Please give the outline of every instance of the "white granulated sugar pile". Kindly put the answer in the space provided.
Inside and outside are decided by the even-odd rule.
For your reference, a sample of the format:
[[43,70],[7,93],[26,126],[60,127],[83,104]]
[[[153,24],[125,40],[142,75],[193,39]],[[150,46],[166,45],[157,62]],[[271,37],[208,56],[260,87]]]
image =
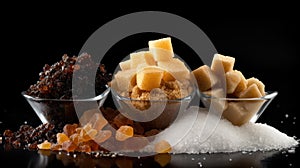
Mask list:
[[[215,130],[207,140],[202,143],[200,143],[202,139],[200,139],[201,133],[201,129],[208,113],[202,109],[201,109],[193,127],[189,133],[177,144],[172,148],[172,153],[188,153],[192,154],[197,153],[210,153],[227,152],[250,151],[264,151],[277,150],[289,148],[297,146],[299,142],[294,138],[287,135],[281,132],[275,128],[266,124],[258,123],[248,123],[241,126],[235,126],[225,119],[221,119]],[[188,110],[198,110],[198,108],[192,107]]]

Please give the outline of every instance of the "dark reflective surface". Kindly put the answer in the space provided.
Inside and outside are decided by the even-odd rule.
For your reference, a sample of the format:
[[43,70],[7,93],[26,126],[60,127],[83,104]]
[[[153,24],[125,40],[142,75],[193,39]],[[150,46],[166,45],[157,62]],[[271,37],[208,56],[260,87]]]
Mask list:
[[113,155],[107,155],[99,153],[93,153],[89,154],[83,153],[76,153],[56,152],[44,150],[34,151],[25,150],[7,149],[3,148],[6,146],[1,145],[0,156],[0,162],[9,164],[10,168],[15,166],[32,168],[49,167],[83,167],[81,168],[98,167],[112,168],[116,167],[119,168],[142,167],[170,167],[174,168],[185,167],[248,167],[246,168],[255,167],[295,167],[299,166],[299,162],[296,161],[299,156],[299,151],[297,148],[295,151],[291,150],[262,152],[246,152],[228,153],[206,154],[161,154],[153,156],[143,157],[129,157]]
[[[98,9],[85,11],[78,11],[74,9],[90,9],[91,5],[87,5],[87,7],[73,8],[69,6],[53,5],[59,9],[51,8],[47,9],[34,6],[15,10],[15,3],[9,14],[3,9],[2,29],[3,34],[2,39],[4,43],[0,69],[2,79],[0,83],[1,88],[0,115],[0,135],[7,129],[17,130],[26,120],[29,125],[37,126],[41,123],[32,109],[20,93],[36,82],[38,74],[45,63],[51,64],[60,59],[63,54],[77,55],[85,41],[92,33],[107,22],[120,16],[133,12],[147,10],[139,8],[128,10],[114,8],[108,13],[97,5],[93,5]],[[300,63],[299,58],[299,18],[292,18],[292,16],[272,18],[261,15],[257,17],[247,17],[257,12],[246,13],[246,17],[241,17],[238,11],[234,17],[224,17],[228,10],[223,12],[217,12],[217,17],[209,18],[210,13],[215,11],[213,7],[206,7],[212,9],[209,13],[199,14],[203,7],[196,10],[187,9],[150,9],[169,12],[179,15],[193,22],[203,30],[214,44],[219,53],[234,56],[236,60],[235,66],[244,73],[246,77],[254,76],[260,79],[265,83],[267,91],[278,91],[278,95],[270,104],[258,121],[272,126],[290,136],[300,137],[298,126],[299,114],[299,101],[300,89],[295,81],[299,74]],[[142,159],[134,158],[91,158],[85,155],[78,155],[74,158],[63,153],[62,154],[22,150],[5,150],[1,143],[0,148],[0,167],[76,167],[80,167],[79,160],[83,160],[85,167],[94,163],[99,167],[122,167],[115,161],[122,160],[127,164],[130,159],[134,167],[157,167],[161,166],[151,157]],[[295,153],[291,153],[279,151],[269,152],[255,152],[251,154],[236,153],[230,154],[171,155],[170,162],[166,167],[200,167],[200,163],[204,167],[299,167],[299,150],[297,147]],[[129,53],[145,46],[145,41],[158,38],[158,35],[135,35],[123,40],[108,52],[104,60],[112,72],[120,60]],[[178,40],[174,40],[174,49],[177,54],[184,57],[192,69],[202,65],[201,61],[186,44]],[[9,17],[10,13],[23,13]],[[271,9],[269,14],[273,14],[277,10]],[[268,10],[264,7],[263,11]]]

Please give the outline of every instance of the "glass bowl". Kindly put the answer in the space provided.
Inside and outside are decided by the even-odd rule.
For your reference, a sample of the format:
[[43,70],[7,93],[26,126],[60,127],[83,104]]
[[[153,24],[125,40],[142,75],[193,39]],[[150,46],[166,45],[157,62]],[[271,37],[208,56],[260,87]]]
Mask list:
[[105,101],[110,91],[110,90],[109,86],[103,93],[97,96],[92,98],[82,99],[47,99],[34,97],[27,95],[25,91],[21,92],[21,93],[30,105],[39,118],[43,124],[48,123],[54,124],[57,125],[62,126],[68,123],[72,124],[75,123],[79,123],[79,119],[83,112],[87,111],[87,110],[101,107]]
[[[141,124],[145,130],[157,129],[160,130],[164,129],[171,125],[179,115],[187,109],[191,102],[195,94],[195,89],[187,96],[179,99],[169,100],[170,99],[156,100],[143,100],[135,99],[128,97],[121,96],[118,92],[111,88],[112,97],[115,104],[119,112],[124,116],[129,119]],[[141,109],[142,106],[147,106],[147,109]]]
[[213,108],[221,113],[222,117],[230,121],[232,124],[237,125],[242,125],[248,122],[250,122],[255,123],[265,110],[274,98],[277,96],[278,92],[276,91],[267,91],[264,96],[257,98],[223,98],[215,97],[202,93],[200,93],[200,99],[203,104],[206,108]]

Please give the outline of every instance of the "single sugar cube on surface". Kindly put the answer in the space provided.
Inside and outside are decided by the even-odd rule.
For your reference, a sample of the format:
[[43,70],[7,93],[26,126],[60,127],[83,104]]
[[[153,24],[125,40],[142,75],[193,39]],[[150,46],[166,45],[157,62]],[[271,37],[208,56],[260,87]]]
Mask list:
[[265,85],[258,79],[253,77],[248,79],[247,80],[247,85],[248,87],[252,85],[252,84],[256,84],[262,96],[266,95],[265,94]]
[[226,72],[225,76],[226,78],[226,82],[227,94],[232,94],[235,90],[239,84],[241,80],[241,77],[237,71],[228,71],[230,72]]
[[150,91],[155,88],[159,88],[161,83],[161,81],[163,77],[164,72],[161,68],[154,66],[148,66],[137,72],[136,79],[138,88],[142,90]]
[[156,63],[151,52],[149,51],[141,51],[139,52],[131,53],[130,56],[130,63],[131,63],[130,67],[131,69],[138,68],[136,67],[140,64],[146,63],[144,64],[151,65],[156,65]]
[[214,75],[209,66],[205,65],[203,65],[198,68],[192,71],[193,75],[194,75],[198,85],[198,87],[200,91],[204,91],[208,90],[214,85],[217,83],[217,77]]
[[163,38],[156,40],[152,40],[148,42],[149,50],[149,51],[153,53],[155,61],[167,61],[171,60],[174,56],[173,49],[170,36],[165,38]]
[[226,56],[219,54],[215,54],[212,61],[211,67],[212,71],[220,73],[220,72],[224,71],[224,73],[234,70],[233,69],[235,61],[235,58],[234,57]]

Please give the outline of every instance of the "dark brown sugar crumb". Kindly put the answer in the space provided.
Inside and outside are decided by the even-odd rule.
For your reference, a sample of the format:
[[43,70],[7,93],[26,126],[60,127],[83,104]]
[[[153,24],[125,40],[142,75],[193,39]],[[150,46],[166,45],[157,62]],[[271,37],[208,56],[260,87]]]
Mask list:
[[[32,85],[26,90],[26,94],[31,96],[40,98],[59,99],[65,99],[78,98],[79,95],[81,99],[82,98],[87,98],[81,95],[87,96],[87,97],[94,94],[98,95],[102,93],[106,88],[107,83],[111,80],[112,74],[107,72],[104,64],[97,63],[92,60],[91,55],[85,53],[78,56],[73,56],[71,57],[66,54],[62,56],[62,59],[52,65],[44,64],[43,71],[39,73],[39,79],[36,83]],[[77,95],[72,95],[73,90],[72,85],[73,76],[77,78],[75,80],[78,87],[78,91],[76,90]],[[85,94],[94,90],[88,90],[84,88],[91,88],[95,90],[95,93]],[[96,76],[90,74],[94,73],[97,69]],[[86,87],[79,87],[84,85]]]
[[23,148],[32,149],[37,149],[37,145],[45,140],[47,140],[50,142],[56,142],[56,134],[62,130],[57,128],[52,124],[46,123],[47,124],[42,124],[34,128],[34,127],[25,124],[20,126],[18,130],[14,132],[10,129],[6,129],[3,133],[3,134],[5,145],[10,145],[15,148],[19,149]]

